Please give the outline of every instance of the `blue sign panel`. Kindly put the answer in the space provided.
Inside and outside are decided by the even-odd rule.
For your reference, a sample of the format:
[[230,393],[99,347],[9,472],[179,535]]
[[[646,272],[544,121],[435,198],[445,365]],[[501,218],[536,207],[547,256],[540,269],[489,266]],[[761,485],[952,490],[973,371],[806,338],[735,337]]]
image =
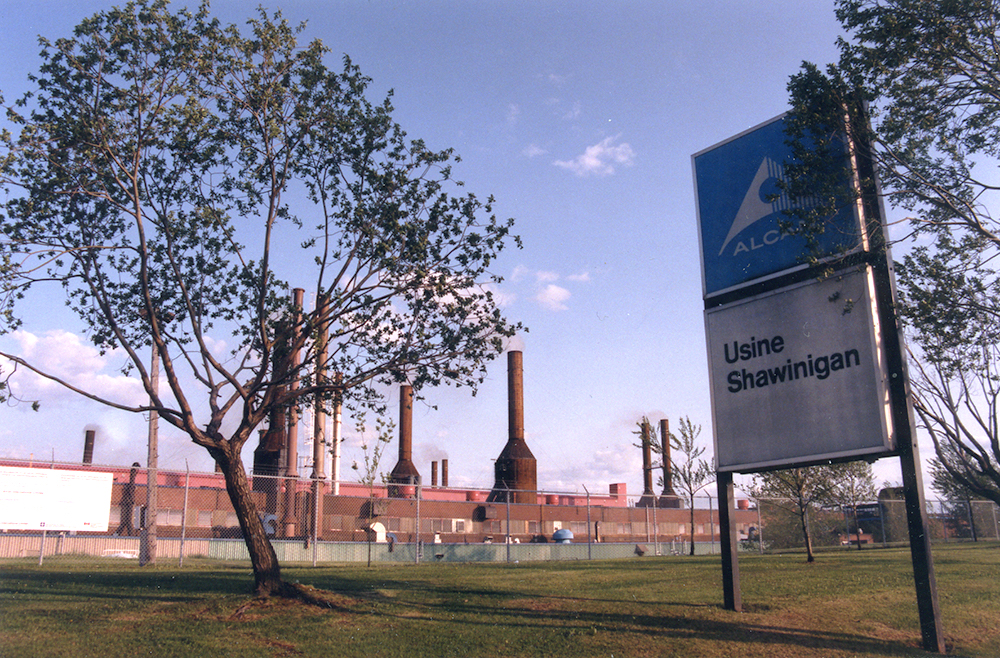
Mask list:
[[[779,117],[693,156],[705,297],[748,284],[756,280],[803,266],[807,251],[806,238],[786,235],[779,227],[780,220],[791,220],[784,212],[796,204],[778,189],[776,182],[782,178],[784,164],[791,160],[791,149],[785,144],[784,117]],[[860,225],[854,208],[847,208],[831,219],[816,245],[824,252],[841,254],[860,243]]]

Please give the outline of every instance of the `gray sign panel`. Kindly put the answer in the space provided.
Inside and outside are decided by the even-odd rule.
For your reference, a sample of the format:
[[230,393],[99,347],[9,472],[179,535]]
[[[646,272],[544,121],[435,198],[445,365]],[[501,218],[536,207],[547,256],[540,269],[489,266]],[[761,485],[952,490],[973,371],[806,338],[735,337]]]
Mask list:
[[750,471],[818,461],[889,453],[893,450],[885,369],[879,355],[872,274],[869,268],[851,270],[821,281],[801,284],[705,311],[712,393],[716,461],[718,471]]

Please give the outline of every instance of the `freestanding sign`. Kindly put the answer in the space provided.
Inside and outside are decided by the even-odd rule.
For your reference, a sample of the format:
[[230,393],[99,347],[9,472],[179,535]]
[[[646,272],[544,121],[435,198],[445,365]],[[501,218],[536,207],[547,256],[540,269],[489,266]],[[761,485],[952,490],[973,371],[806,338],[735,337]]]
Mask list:
[[[782,116],[692,156],[698,215],[715,440],[722,548],[724,604],[727,609],[741,610],[736,527],[731,512],[735,502],[733,473],[899,454],[904,487],[911,549],[924,649],[945,652],[902,338],[897,318],[891,260],[884,239],[884,219],[871,160],[865,144],[850,143],[851,164],[844,185],[866,181],[856,203],[827,218],[812,244],[786,231],[785,211],[810,204],[811,199],[788,199],[777,184],[790,157]],[[852,108],[856,119],[865,120],[862,108]]]
[[[871,268],[840,271],[835,277],[785,283],[785,276],[810,268],[806,239],[783,232],[781,224],[790,220],[783,212],[810,200],[791,201],[776,185],[791,154],[781,116],[693,156],[706,309],[705,314],[711,383],[716,464],[719,471],[745,472],[837,459],[879,456],[893,452],[893,438],[885,369],[878,338]],[[866,247],[857,207],[846,208],[828,220],[814,247],[839,257]],[[760,295],[740,292],[768,280],[775,287]]]

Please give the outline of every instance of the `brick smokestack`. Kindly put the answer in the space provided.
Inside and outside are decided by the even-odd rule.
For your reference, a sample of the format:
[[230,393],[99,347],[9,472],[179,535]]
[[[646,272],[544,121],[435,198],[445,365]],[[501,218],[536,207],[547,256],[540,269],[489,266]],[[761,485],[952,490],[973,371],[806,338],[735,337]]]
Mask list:
[[93,460],[93,455],[95,440],[95,430],[85,430],[85,440],[83,457],[82,462],[84,464],[92,464]]
[[420,475],[412,461],[412,425],[413,391],[412,387],[408,385],[402,385],[400,389],[399,436],[399,458],[389,477],[389,496],[399,498],[411,498],[416,496],[415,488],[420,482]]
[[641,497],[636,506],[639,507],[651,507],[655,505],[656,499],[653,488],[652,470],[653,472],[651,454],[652,450],[651,427],[647,418],[644,417],[640,425],[641,435],[641,441],[643,464],[643,492]]
[[658,507],[663,508],[680,508],[682,503],[681,498],[678,497],[672,485],[672,474],[671,449],[669,427],[669,423],[668,419],[661,419],[660,424],[661,446],[663,477],[664,486],[658,503]]
[[526,444],[524,437],[523,374],[523,360],[521,351],[509,351],[508,356],[508,404],[509,418],[508,431],[509,437],[506,445],[495,463],[495,485],[488,498],[488,502],[506,502],[509,492],[510,502],[534,504],[537,502],[537,466],[535,458]]
[[438,461],[431,461],[431,487],[438,487]]
[[441,485],[444,489],[448,487],[448,459],[442,459],[441,462],[442,466]]

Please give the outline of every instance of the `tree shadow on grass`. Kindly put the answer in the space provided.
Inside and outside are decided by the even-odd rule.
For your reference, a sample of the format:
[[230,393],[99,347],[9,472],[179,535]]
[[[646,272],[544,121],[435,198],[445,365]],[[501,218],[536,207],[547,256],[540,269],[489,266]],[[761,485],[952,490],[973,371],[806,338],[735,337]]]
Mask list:
[[766,605],[747,606],[746,613],[757,613],[754,617],[729,612],[730,619],[713,619],[721,605],[673,601],[634,601],[611,598],[588,598],[480,588],[436,587],[425,582],[411,583],[391,582],[382,590],[359,586],[359,582],[349,578],[324,578],[322,585],[344,593],[345,588],[358,598],[377,605],[363,605],[346,610],[347,614],[402,623],[418,618],[424,623],[440,623],[444,631],[449,624],[458,623],[466,627],[482,626],[484,633],[498,625],[564,633],[567,637],[596,632],[618,636],[620,644],[627,645],[630,639],[640,636],[666,642],[681,640],[728,643],[735,648],[746,645],[773,645],[775,653],[786,655],[798,648],[816,648],[873,656],[926,655],[916,645],[920,637],[915,635],[913,646],[854,633],[770,624],[762,617],[771,607]]
[[127,599],[178,602],[204,598],[208,596],[250,595],[253,583],[252,574],[247,568],[223,569],[201,572],[166,570],[159,568],[138,568],[105,572],[101,570],[89,571],[52,571],[40,569],[0,567],[0,591],[5,598],[14,599],[23,596],[92,599]]

